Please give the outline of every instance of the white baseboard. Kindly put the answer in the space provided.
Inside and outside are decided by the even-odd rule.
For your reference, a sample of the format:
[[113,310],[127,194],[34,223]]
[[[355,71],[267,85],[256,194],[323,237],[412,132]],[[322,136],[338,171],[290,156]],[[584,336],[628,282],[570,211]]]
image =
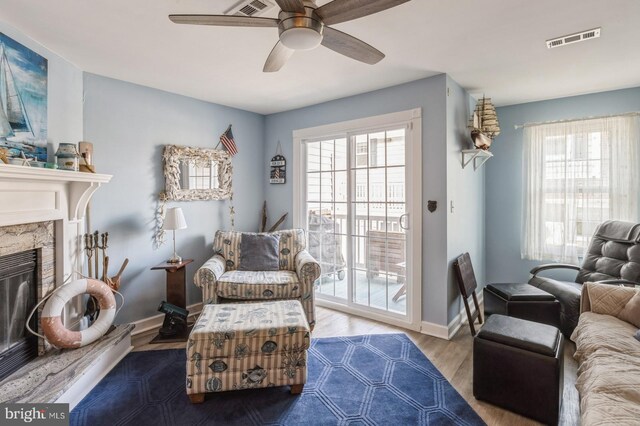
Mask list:
[[101,355],[95,359],[90,368],[83,372],[83,375],[61,396],[54,402],[58,403],[68,403],[70,411],[74,409],[77,404],[120,362],[133,348],[131,344],[131,335],[127,334],[116,346],[110,348]]
[[[466,312],[463,305],[461,310],[447,326],[423,321],[421,324],[421,333],[443,339],[447,340],[451,340],[464,324],[468,323]],[[478,297],[478,302],[481,310],[483,305],[483,294],[481,291]],[[470,306],[473,314],[475,312],[473,304],[472,302]]]
[[[468,322],[464,305],[459,314],[446,326],[438,324],[422,321],[420,325],[420,333],[447,340],[451,340],[463,325]],[[130,336],[135,337],[152,330],[157,330],[161,326],[165,315],[159,314],[132,323],[136,325]],[[401,327],[412,329],[411,324],[403,321],[399,321],[374,315],[372,319],[392,324]],[[199,315],[202,310],[202,303],[197,303],[186,307],[190,313],[188,319],[194,319]],[[326,301],[317,300],[316,305],[338,310],[349,313],[350,311],[339,305]],[[350,313],[354,313],[359,316],[368,317],[372,316],[370,312],[353,312],[352,309]],[[482,307],[483,303],[483,296],[482,291],[478,296],[479,305]]]
[[[135,325],[135,327],[131,334],[132,338],[145,333],[149,331],[159,329],[162,325],[165,316],[163,314],[159,314],[151,317],[146,318],[133,322]],[[202,303],[197,303],[186,307],[189,312],[189,319],[193,320],[199,315],[202,310]]]
[[449,334],[449,327],[429,322],[423,321],[421,325],[420,333],[443,339],[448,340],[450,339]]

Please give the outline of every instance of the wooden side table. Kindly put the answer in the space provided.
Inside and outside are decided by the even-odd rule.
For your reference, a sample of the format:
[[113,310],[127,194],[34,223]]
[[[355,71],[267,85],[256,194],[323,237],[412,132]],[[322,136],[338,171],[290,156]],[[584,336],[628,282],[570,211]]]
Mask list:
[[[165,270],[166,274],[166,294],[167,302],[182,308],[186,309],[186,266],[194,261],[192,259],[185,259],[179,263],[171,263],[165,262],[151,268],[151,270]],[[187,341],[191,327],[188,327],[185,333],[179,336],[165,337],[157,335],[150,343],[166,343]]]

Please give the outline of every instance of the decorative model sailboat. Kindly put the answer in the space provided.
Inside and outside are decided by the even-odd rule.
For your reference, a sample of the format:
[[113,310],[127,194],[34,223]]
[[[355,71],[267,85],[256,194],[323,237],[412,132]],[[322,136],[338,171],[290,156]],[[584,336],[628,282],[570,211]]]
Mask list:
[[483,96],[477,103],[472,117],[469,126],[474,144],[478,149],[488,150],[494,138],[500,134],[500,128],[495,107],[491,101],[491,99]]

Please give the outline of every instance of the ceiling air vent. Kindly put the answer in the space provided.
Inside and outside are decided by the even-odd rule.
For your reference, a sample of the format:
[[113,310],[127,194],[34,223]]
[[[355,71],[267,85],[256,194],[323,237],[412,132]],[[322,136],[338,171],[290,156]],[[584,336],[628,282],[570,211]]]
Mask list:
[[275,3],[270,0],[243,0],[224,13],[227,15],[232,15],[252,17],[257,17],[263,15],[270,10],[275,7]]
[[552,39],[546,41],[547,47],[550,49],[566,45],[584,41],[592,39],[599,38],[601,32],[601,28],[597,28],[577,33]]

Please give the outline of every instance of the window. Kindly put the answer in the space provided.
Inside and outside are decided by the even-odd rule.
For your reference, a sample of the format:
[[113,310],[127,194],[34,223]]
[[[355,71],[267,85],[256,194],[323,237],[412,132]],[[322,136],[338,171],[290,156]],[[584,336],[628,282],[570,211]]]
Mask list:
[[639,185],[638,164],[640,147],[639,116],[631,115],[539,125],[526,126],[524,133],[525,190],[523,228],[522,258],[534,260],[553,260],[577,264],[581,262],[591,237],[599,224],[609,219],[636,221],[638,217],[638,193]]

